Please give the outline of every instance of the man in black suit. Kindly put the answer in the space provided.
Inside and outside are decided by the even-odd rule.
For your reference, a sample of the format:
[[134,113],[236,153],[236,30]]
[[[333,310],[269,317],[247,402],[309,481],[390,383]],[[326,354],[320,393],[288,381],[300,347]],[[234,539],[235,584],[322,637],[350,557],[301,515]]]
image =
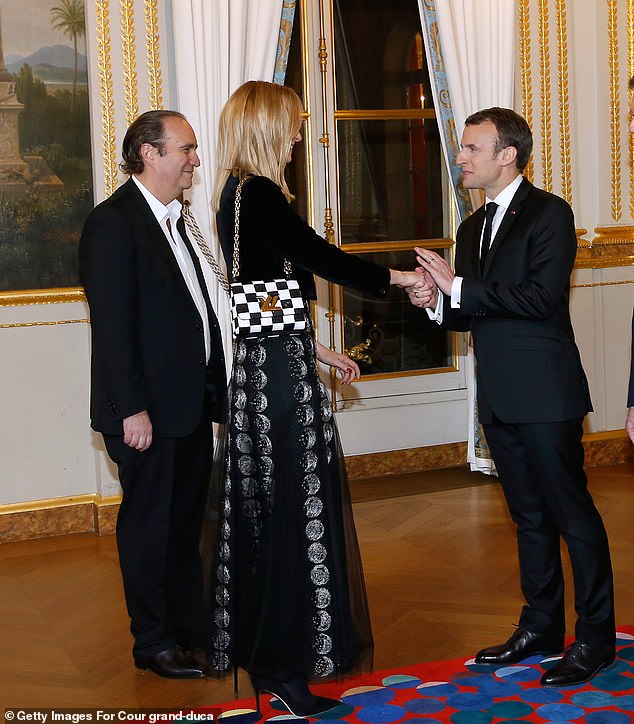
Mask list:
[[91,426],[102,434],[109,455],[117,465],[123,494],[117,524],[117,543],[127,605],[134,639],[133,654],[136,666],[169,678],[191,678],[205,676],[191,651],[204,645],[204,612],[198,543],[212,460],[212,419],[217,419],[223,404],[225,384],[224,360],[218,323],[210,302],[200,265],[185,232],[179,198],[191,185],[195,168],[199,165],[196,136],[183,115],[170,111],[152,111],[142,114],[129,128],[123,141],[123,170],[132,177],[89,214],[80,241],[81,275],[90,309],[92,335]]
[[[615,659],[615,631],[611,563],[606,529],[587,489],[582,441],[584,415],[592,409],[588,387],[569,316],[569,283],[577,248],[573,212],[563,199],[538,189],[521,176],[532,151],[532,134],[524,118],[509,109],[491,108],[468,117],[457,162],[461,166],[465,188],[484,190],[487,203],[461,224],[456,238],[455,275],[443,257],[424,249],[417,249],[418,264],[433,278],[442,294],[431,301],[435,312],[429,314],[451,330],[471,331],[477,365],[477,397],[479,413],[517,533],[522,590],[526,600],[516,630],[506,642],[479,651],[476,662],[507,665],[537,653],[556,653],[563,649],[565,628],[564,585],[560,547],[560,535],[567,545],[573,569],[577,618],[575,642],[566,649],[561,660],[541,677],[543,686],[574,685],[588,680]],[[414,305],[425,306],[412,289],[409,293]]]

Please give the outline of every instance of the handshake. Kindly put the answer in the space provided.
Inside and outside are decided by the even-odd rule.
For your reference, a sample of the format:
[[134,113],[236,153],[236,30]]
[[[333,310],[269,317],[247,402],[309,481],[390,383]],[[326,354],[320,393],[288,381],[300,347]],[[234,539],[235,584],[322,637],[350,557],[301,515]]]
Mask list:
[[436,308],[439,290],[446,294],[450,294],[454,276],[450,266],[445,259],[433,251],[416,247],[416,258],[419,264],[414,271],[401,271],[391,270],[391,283],[405,289],[413,305],[420,308]]

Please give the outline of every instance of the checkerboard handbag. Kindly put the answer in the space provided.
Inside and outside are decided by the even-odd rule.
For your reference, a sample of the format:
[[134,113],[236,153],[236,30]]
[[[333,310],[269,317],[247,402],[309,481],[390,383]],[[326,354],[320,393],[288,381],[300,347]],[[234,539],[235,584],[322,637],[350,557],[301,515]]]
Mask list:
[[[234,282],[230,284],[230,307],[233,333],[235,337],[255,337],[274,336],[302,331],[307,327],[306,307],[297,280],[290,277],[291,266],[288,260],[284,260],[284,278],[246,282]],[[238,184],[235,199],[235,226],[232,265],[232,278],[236,279],[239,274],[239,224],[241,192],[246,176]]]

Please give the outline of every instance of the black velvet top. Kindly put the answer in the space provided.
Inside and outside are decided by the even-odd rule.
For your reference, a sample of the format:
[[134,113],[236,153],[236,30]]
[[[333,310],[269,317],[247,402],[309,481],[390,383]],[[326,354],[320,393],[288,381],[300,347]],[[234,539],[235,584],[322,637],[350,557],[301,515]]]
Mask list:
[[[286,257],[291,263],[293,272],[292,276],[297,279],[305,299],[317,299],[313,273],[335,284],[356,288],[360,292],[379,297],[386,296],[390,286],[390,274],[388,269],[355,255],[346,253],[317,234],[290,206],[278,185],[266,177],[253,175],[242,186],[239,233],[240,243],[240,265],[238,281],[264,280],[284,277],[283,262]],[[231,276],[234,233],[234,204],[238,178],[231,175],[224,188],[217,217],[217,228],[230,282],[234,281]]]

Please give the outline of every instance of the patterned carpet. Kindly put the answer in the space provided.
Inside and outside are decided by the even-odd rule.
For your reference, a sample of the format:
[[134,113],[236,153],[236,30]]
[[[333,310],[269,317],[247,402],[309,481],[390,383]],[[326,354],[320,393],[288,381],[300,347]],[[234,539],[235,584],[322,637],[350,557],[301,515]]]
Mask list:
[[[632,724],[634,720],[634,626],[622,626],[617,633],[617,661],[584,686],[558,689],[544,688],[539,685],[540,674],[556,662],[556,658],[544,659],[534,656],[517,665],[498,668],[474,663],[473,659],[420,664],[390,671],[376,672],[342,682],[313,687],[318,695],[342,698],[342,704],[318,718],[333,724],[338,721],[354,724],[394,724],[407,721],[429,724],[508,724],[520,722],[563,724]],[[230,724],[251,724],[257,721],[305,721],[292,716],[277,700],[267,695],[262,697],[262,717],[258,718],[253,698],[220,705],[221,716],[230,720]]]

